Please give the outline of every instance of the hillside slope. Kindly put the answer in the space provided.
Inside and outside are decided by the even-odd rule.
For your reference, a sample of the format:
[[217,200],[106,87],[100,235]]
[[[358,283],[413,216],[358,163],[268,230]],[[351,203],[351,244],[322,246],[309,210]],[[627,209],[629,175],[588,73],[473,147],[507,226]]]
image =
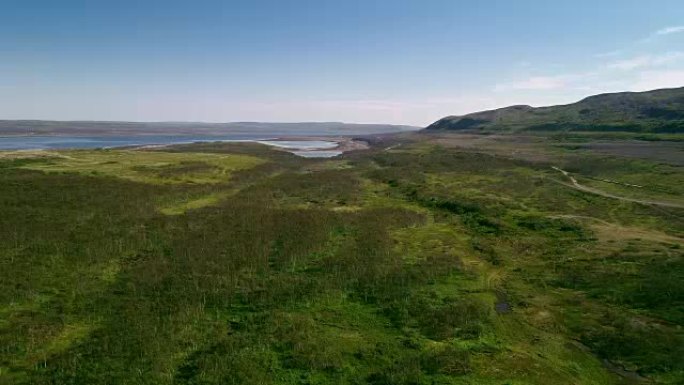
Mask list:
[[684,132],[684,87],[643,92],[629,92],[606,94],[591,96],[573,104],[536,108],[529,106],[514,106],[488,111],[479,112],[461,116],[451,116],[443,118],[429,126],[427,130],[463,130],[470,129],[504,131],[620,131],[643,132]]

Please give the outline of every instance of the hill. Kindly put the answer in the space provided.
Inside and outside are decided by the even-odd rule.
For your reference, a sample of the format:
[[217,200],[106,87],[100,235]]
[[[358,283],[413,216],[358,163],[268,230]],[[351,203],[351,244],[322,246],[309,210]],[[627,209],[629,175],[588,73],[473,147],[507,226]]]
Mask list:
[[263,122],[243,122],[221,123],[191,122],[136,122],[114,121],[57,121],[35,120],[0,120],[0,136],[33,135],[65,135],[76,136],[109,135],[113,136],[122,135],[203,135],[250,134],[307,135],[355,135],[389,133],[417,130],[418,127],[400,125],[378,124],[354,124],[338,122],[267,123]]
[[604,94],[591,96],[572,104],[536,108],[524,105],[512,106],[494,110],[479,112],[461,116],[451,116],[443,118],[427,127],[428,130],[472,130],[517,131],[618,131],[641,132],[684,132],[684,87],[682,88],[664,89],[645,92],[628,92]]

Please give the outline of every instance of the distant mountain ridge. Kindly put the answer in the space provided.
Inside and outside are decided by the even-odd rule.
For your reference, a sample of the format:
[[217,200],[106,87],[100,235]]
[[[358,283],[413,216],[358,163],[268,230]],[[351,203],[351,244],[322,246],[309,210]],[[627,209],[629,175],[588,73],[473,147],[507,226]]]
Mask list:
[[572,104],[537,108],[523,105],[512,106],[493,110],[478,112],[460,116],[449,116],[441,119],[427,127],[427,130],[481,130],[504,131],[619,131],[642,132],[684,132],[684,87],[642,92],[627,92],[603,94],[591,96]]
[[237,134],[252,135],[267,134],[290,135],[356,135],[400,132],[418,130],[419,127],[404,125],[376,124],[357,124],[337,122],[266,123],[262,122],[205,123],[201,122],[147,122],[103,121],[56,121],[34,120],[0,120],[0,136],[39,136],[62,135],[78,136],[127,135],[216,135]]

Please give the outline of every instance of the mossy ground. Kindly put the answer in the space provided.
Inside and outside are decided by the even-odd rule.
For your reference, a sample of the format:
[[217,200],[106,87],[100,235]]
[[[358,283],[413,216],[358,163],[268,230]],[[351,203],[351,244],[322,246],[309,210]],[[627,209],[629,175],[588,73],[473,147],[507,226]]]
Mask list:
[[466,149],[417,135],[386,151],[387,145],[329,160],[302,159],[258,145],[213,143],[180,146],[159,151],[60,151],[57,156],[2,157],[0,170],[0,383],[64,384],[302,384],[635,384],[649,381],[674,384],[684,382],[684,291],[684,210],[644,205],[583,193],[562,184],[553,164],[581,175],[662,186],[660,198],[676,199],[682,188],[680,167],[559,149],[552,138],[542,138],[516,154],[517,143],[498,140],[494,154],[473,145]]

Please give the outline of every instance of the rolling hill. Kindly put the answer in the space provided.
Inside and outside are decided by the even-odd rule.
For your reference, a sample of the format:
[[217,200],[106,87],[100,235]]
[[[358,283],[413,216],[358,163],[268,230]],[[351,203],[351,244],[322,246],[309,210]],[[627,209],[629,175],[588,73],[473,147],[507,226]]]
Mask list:
[[473,113],[461,116],[449,116],[441,119],[427,127],[428,130],[481,130],[504,131],[618,131],[641,132],[684,132],[684,87],[643,92],[628,92],[594,95],[572,104],[536,108],[524,105],[512,106],[494,110]]
[[420,129],[412,126],[381,124],[356,124],[337,122],[311,122],[289,123],[254,122],[210,123],[202,122],[136,122],[114,121],[58,121],[36,120],[0,120],[0,136],[50,136],[54,135],[83,136],[156,135],[220,135],[233,134],[256,135],[353,135],[387,133],[410,131]]

